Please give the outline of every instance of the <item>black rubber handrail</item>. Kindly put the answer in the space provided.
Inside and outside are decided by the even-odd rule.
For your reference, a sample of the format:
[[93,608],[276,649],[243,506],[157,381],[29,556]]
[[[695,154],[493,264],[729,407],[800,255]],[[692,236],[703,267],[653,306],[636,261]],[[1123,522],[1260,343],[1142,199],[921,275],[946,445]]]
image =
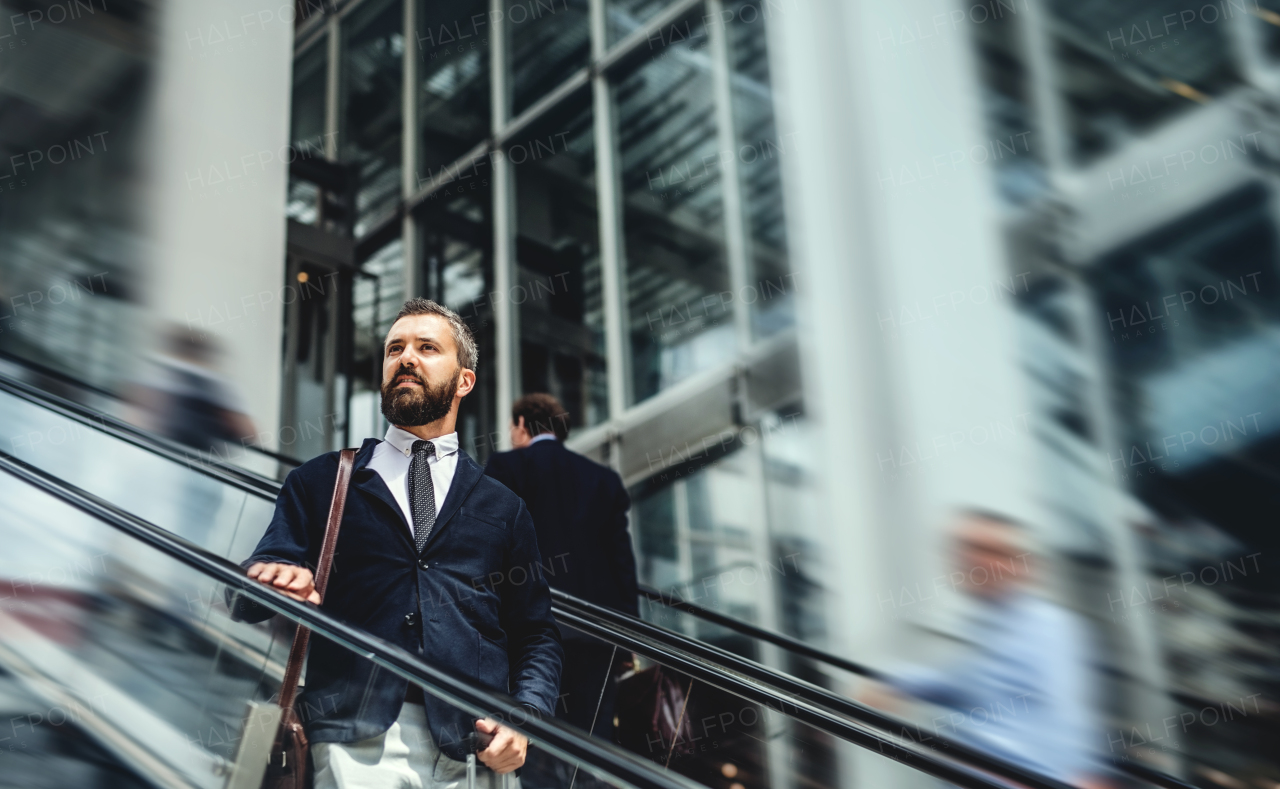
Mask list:
[[470,681],[423,661],[401,648],[387,643],[361,630],[332,618],[313,605],[297,602],[246,577],[242,568],[0,450],[0,470],[191,567],[210,580],[227,585],[241,595],[272,610],[409,681],[422,686],[426,692],[479,717],[501,717],[504,723],[522,732],[560,758],[581,763],[637,789],[700,789],[701,785],[675,773],[659,769],[635,755],[601,739],[584,735],[581,731],[554,718],[543,719],[527,712],[527,708],[509,696],[473,687]]
[[[918,726],[901,722],[811,684],[747,661],[763,672],[760,681],[766,676],[777,678],[777,683],[813,703],[840,710],[841,714],[891,733],[915,731],[922,740],[933,741],[932,747],[960,759],[970,760],[995,774],[1025,776],[1015,779],[1043,789],[1065,785],[940,736],[925,736]],[[641,587],[645,596],[727,628],[869,678],[878,679],[881,675],[869,667],[831,655],[790,637],[760,628],[686,601],[664,596],[653,588]],[[119,437],[145,449],[150,449],[177,462],[188,463],[180,444],[177,458],[164,447],[167,440],[84,407],[0,375],[0,389],[16,388],[14,393],[58,411],[69,417],[103,429],[98,419],[110,420],[129,435]],[[1116,768],[1148,782],[1170,789],[1196,789],[1193,785],[1131,760],[1118,758],[1112,760]],[[661,632],[666,639],[679,639],[692,645],[694,651],[713,656],[705,659],[746,660],[738,656],[609,609],[594,607],[610,615]],[[247,487],[225,478],[214,469],[201,467],[204,473],[265,498],[274,498],[280,490],[280,483],[233,467],[224,470],[254,478],[257,484]],[[583,605],[591,605],[553,590],[557,594]]]
[[[638,589],[645,597],[709,622],[777,646],[808,658],[875,680],[885,680],[884,675],[880,672],[818,649],[792,638],[751,624],[684,600],[674,595],[666,596],[654,588],[642,585]],[[1199,789],[1193,785],[1135,760],[1114,756],[1109,762],[1117,769],[1149,783],[1169,789]]]
[[181,443],[161,437],[116,418],[0,374],[0,390],[29,401],[41,407],[90,427],[134,446],[150,451],[176,463],[181,464],[239,490],[273,498],[278,494],[280,486],[276,481],[216,459],[208,458]]
[[858,675],[874,679],[882,679],[882,674],[871,668],[820,650],[794,638],[756,626],[705,607],[687,601],[675,594],[667,595],[652,587],[643,584],[639,586],[639,593],[648,599],[758,640],[773,644],[793,653],[819,661]]
[[[0,348],[0,357],[29,370],[34,374],[55,380],[71,388],[92,393],[97,396],[112,400],[120,400],[119,396],[110,391],[4,350]],[[0,372],[0,382],[6,381],[21,385],[38,396],[48,397],[50,401],[61,406],[69,405],[80,409],[89,414],[95,420],[100,416],[106,416],[84,406],[18,380]],[[246,449],[264,455],[279,462],[296,467],[302,465],[303,461],[285,454],[276,452],[255,444],[241,444]],[[127,423],[113,420],[129,429],[133,427]],[[190,449],[178,443],[176,446],[187,449],[190,453]]]
[[[715,665],[770,688],[776,693],[789,694],[796,703],[822,708],[831,714],[814,716],[804,721],[830,734],[857,741],[851,735],[847,720],[858,723],[857,732],[867,727],[890,733],[919,747],[932,750],[1009,781],[1037,789],[1071,789],[1066,783],[989,755],[974,748],[936,734],[928,734],[917,725],[903,722],[823,688],[709,644],[613,610],[586,602],[552,588],[555,615],[559,621],[567,608],[575,620],[587,619],[596,624],[613,628],[612,633],[627,629],[645,640],[660,646],[670,653],[685,653],[695,660]],[[669,658],[659,655],[650,657],[664,664]],[[733,692],[715,679],[706,679],[713,684]]]
[[[466,680],[424,662],[404,650],[327,616],[313,605],[299,603],[246,577],[242,568],[116,506],[0,450],[1,470],[191,567],[207,577],[345,647],[409,680],[422,685],[424,690],[478,716],[498,716],[563,758],[583,762],[638,789],[690,789],[699,785],[668,771],[660,770],[630,752],[585,735],[560,721],[513,714],[526,708],[512,698],[473,687]],[[849,740],[932,775],[968,789],[1008,789],[1008,785],[972,769],[906,748],[884,737],[795,700],[762,685],[751,685],[702,661],[661,649],[583,616],[562,610],[557,616],[588,633],[609,639],[628,649],[649,654],[675,668],[797,718],[823,722]]]

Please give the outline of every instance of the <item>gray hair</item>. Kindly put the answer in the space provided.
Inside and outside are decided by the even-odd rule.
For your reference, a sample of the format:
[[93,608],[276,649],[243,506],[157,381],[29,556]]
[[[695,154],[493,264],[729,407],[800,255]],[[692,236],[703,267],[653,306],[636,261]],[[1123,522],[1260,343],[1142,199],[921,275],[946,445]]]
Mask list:
[[437,315],[445,319],[450,325],[457,352],[457,358],[459,367],[475,371],[478,361],[478,348],[470,329],[456,312],[434,301],[420,297],[407,300],[396,316],[395,321],[408,316],[419,315]]

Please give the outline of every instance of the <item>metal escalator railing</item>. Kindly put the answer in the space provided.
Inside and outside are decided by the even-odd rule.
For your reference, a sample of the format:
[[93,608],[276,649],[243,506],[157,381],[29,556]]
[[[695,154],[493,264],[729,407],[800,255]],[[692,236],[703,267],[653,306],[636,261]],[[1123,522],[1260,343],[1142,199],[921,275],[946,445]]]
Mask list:
[[[132,445],[149,451],[215,479],[231,487],[250,493],[275,497],[280,484],[271,479],[223,461],[210,453],[197,451],[183,444],[154,434],[111,416],[0,374],[0,391],[10,394]],[[279,462],[297,463],[280,455]]]
[[[518,710],[518,702],[480,689],[364,632],[326,616],[314,607],[293,601],[245,577],[241,568],[0,450],[0,470],[54,496],[135,539],[184,563],[212,581],[216,581],[411,681],[421,684],[426,691],[477,715],[491,715],[497,710]],[[1008,784],[964,765],[904,746],[863,726],[854,725],[800,698],[789,696],[749,677],[739,676],[701,658],[667,649],[656,639],[628,632],[609,623],[611,612],[561,594],[573,608],[557,607],[556,616],[567,624],[623,648],[634,651],[752,701],[966,789],[1006,789]],[[582,735],[561,722],[518,718],[511,723],[564,759],[579,761],[639,789],[686,789],[698,785],[656,768],[627,751]],[[1058,789],[1061,785],[1037,784]]]
[[[665,595],[652,587],[641,585],[639,591],[642,596],[652,601],[762,642],[771,644],[794,654],[870,679],[882,679],[883,675],[873,669],[818,649],[786,635],[765,629],[682,599],[675,595]],[[1166,789],[1198,789],[1195,786],[1141,763],[1122,758],[1112,758],[1112,766],[1138,779]],[[836,701],[832,708],[853,716],[859,716],[868,709],[815,686],[809,686]],[[958,745],[939,738],[941,748],[949,751]],[[913,727],[916,733],[923,736],[917,727]],[[971,750],[961,746],[957,746],[963,750]]]
[[614,745],[583,735],[580,731],[554,718],[543,720],[536,716],[501,713],[523,709],[519,702],[509,697],[479,688],[357,628],[334,619],[312,605],[296,602],[246,577],[241,568],[190,543],[0,451],[0,471],[50,495],[139,542],[191,568],[206,579],[221,584],[332,641],[411,682],[421,685],[426,692],[479,717],[498,715],[552,753],[571,762],[579,763],[635,789],[693,789],[700,785],[674,772],[664,771]]
[[[1038,789],[1070,789],[1068,784],[988,755],[978,750],[896,719],[825,689],[722,649],[615,611],[588,603],[553,589],[556,616],[580,628],[584,621],[606,640],[613,640],[630,631],[635,650],[644,654],[644,645],[655,645],[666,651],[665,662],[674,654],[683,653],[689,657],[681,661],[680,670],[688,673],[708,664],[718,666],[719,674],[702,673],[699,678],[732,692],[752,687],[765,688],[775,698],[790,699],[786,712],[823,731],[867,747],[915,767],[921,749],[932,750],[951,759],[1009,781]],[[875,732],[892,734],[916,747],[908,748]],[[901,750],[907,750],[910,756],[902,757]],[[947,780],[954,780],[948,776],[936,775]]]
[[[707,682],[757,702],[764,687],[781,699],[799,699],[809,706],[801,717],[811,726],[834,736],[872,747],[885,755],[915,766],[920,748],[928,749],[980,770],[1039,789],[1061,789],[1064,784],[946,738],[932,734],[814,685],[702,642],[612,610],[600,608],[556,592],[556,615],[571,619],[591,633],[612,632],[611,640],[638,644],[634,651],[678,668],[675,661],[698,671],[706,678],[715,674],[693,664],[703,660],[727,669],[719,682]],[[865,677],[878,678],[880,674],[865,666],[824,652],[802,642],[646,587],[640,590],[646,598],[793,653]],[[166,447],[167,441],[117,420],[101,420],[90,410],[0,376],[0,388],[52,409],[65,416],[186,465],[191,465],[189,452]],[[281,484],[233,467],[220,468],[215,464],[198,469],[215,479],[266,500],[275,499]],[[1169,789],[1189,789],[1191,785],[1141,764],[1117,758],[1115,767],[1139,779]],[[669,660],[655,657],[656,649],[681,650]],[[867,731],[868,727],[910,744],[905,746]],[[251,484],[245,484],[245,477],[252,477]],[[946,777],[960,784],[961,778]]]

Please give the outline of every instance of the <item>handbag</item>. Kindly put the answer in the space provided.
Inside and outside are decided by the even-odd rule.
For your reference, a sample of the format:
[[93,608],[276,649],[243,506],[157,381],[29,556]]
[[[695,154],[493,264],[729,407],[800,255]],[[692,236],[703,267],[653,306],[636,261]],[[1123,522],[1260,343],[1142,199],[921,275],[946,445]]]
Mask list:
[[[299,625],[295,633],[279,695],[279,705],[282,709],[280,725],[271,752],[263,785],[263,789],[304,789],[309,786],[308,763],[309,745],[301,719],[295,707],[296,693],[309,641],[310,629]],[[340,454],[338,471],[314,581],[315,590],[323,601],[337,540],[355,455],[355,449],[343,449]]]
[[615,708],[618,722],[615,733],[618,744],[631,751],[666,766],[674,755],[689,756],[694,750],[692,727],[686,713],[692,684],[692,678],[684,688],[672,671],[656,664],[618,682],[618,693]]

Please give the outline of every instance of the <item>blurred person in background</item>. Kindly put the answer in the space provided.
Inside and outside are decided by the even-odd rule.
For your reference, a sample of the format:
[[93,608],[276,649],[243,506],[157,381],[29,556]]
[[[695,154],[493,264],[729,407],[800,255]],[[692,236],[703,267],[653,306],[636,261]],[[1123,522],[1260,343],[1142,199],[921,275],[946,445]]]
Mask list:
[[[127,395],[135,410],[135,424],[185,445],[211,460],[229,460],[234,445],[254,436],[255,427],[242,400],[215,367],[218,349],[211,339],[178,324],[173,324],[166,330],[163,350],[150,359],[150,368],[143,380],[131,387]],[[223,499],[223,486],[201,474],[183,471],[181,484],[173,487],[172,505],[180,514],[173,522],[183,524],[182,536],[206,548],[216,549],[218,518]]]
[[[518,399],[512,408],[511,438],[513,450],[492,455],[485,473],[504,484],[524,500],[533,520],[543,561],[543,573],[550,586],[587,601],[638,617],[637,569],[628,528],[629,496],[618,473],[566,448],[569,415],[561,403],[551,394],[533,393]],[[567,627],[563,632],[565,663],[556,716],[595,735],[611,739],[618,676],[633,666],[632,655],[618,653],[614,647]],[[538,763],[533,763],[524,783],[530,786],[540,785]]]
[[1093,718],[1095,688],[1089,672],[1093,645],[1087,627],[1074,614],[1043,598],[1037,590],[1041,564],[1022,525],[1002,515],[978,510],[963,511],[956,526],[953,583],[973,599],[973,612],[962,626],[974,650],[968,657],[941,667],[912,666],[888,672],[884,686],[875,686],[862,698],[874,707],[895,707],[900,694],[953,710],[932,720],[937,735],[955,739],[1019,765],[1079,787],[1110,787],[1099,757],[1101,732]]
[[241,399],[214,367],[217,351],[215,344],[205,336],[175,324],[167,330],[164,350],[153,358],[151,375],[137,387],[133,399],[142,410],[141,419],[149,429],[201,452],[215,453],[229,444],[254,436],[254,426]]

